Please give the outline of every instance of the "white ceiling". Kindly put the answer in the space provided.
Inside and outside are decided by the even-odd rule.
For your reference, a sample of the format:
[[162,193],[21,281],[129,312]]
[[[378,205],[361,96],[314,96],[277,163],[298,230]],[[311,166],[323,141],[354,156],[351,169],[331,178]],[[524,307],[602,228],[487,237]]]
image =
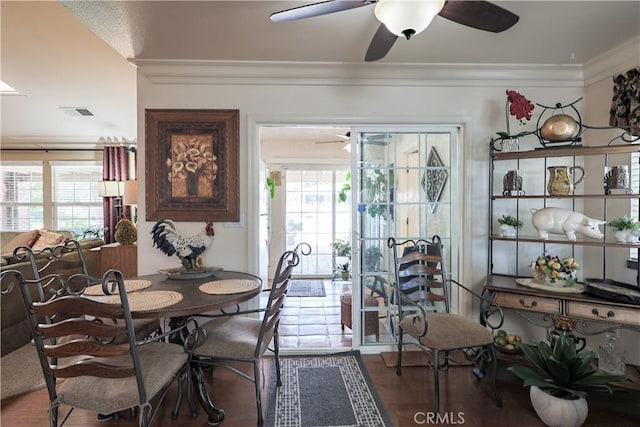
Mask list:
[[[310,2],[249,1],[163,1],[39,2],[2,0],[1,5],[1,78],[23,94],[19,96],[2,96],[2,148],[31,145],[49,146],[54,143],[75,147],[95,145],[106,138],[128,141],[136,137],[136,107],[135,68],[127,59],[270,61],[361,63],[370,40],[378,26],[372,5],[321,17],[277,24],[268,20],[271,13]],[[399,39],[383,63],[583,64],[612,48],[640,35],[640,1],[497,1],[496,3],[520,16],[520,22],[502,34],[486,33],[437,17],[426,30],[409,41]],[[93,117],[73,117],[62,112],[59,107],[84,107],[95,113]],[[314,139],[333,138],[336,131],[330,130]]]

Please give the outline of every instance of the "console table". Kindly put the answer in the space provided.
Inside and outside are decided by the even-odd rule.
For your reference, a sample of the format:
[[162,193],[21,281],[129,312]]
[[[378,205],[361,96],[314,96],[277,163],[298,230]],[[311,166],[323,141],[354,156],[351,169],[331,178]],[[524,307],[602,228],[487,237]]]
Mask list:
[[551,322],[547,328],[553,327],[556,331],[572,332],[576,329],[580,330],[588,322],[601,322],[605,327],[602,332],[608,329],[617,328],[625,328],[640,331],[640,306],[631,304],[598,298],[585,293],[561,293],[535,289],[517,285],[513,276],[507,276],[493,275],[483,289],[485,295],[505,310],[513,310],[527,318],[526,313],[537,313],[542,314]]

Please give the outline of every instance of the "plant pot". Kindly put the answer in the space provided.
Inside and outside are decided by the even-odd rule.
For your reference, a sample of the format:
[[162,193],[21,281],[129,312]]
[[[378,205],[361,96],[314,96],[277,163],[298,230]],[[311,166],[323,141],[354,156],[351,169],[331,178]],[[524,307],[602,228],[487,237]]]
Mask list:
[[532,405],[538,416],[544,424],[550,427],[579,427],[585,422],[588,412],[588,407],[586,399],[582,398],[573,400],[560,398],[552,396],[536,386],[530,386],[530,398]]
[[350,273],[347,271],[343,271],[342,270],[341,275],[342,280],[347,281],[349,280]]
[[505,224],[501,224],[499,228],[501,237],[516,237],[517,235],[517,228],[514,226],[509,225]]
[[636,232],[633,230],[624,229],[626,230],[619,230],[615,231],[614,235],[616,242],[627,243],[637,243],[638,241],[638,236],[636,236]]

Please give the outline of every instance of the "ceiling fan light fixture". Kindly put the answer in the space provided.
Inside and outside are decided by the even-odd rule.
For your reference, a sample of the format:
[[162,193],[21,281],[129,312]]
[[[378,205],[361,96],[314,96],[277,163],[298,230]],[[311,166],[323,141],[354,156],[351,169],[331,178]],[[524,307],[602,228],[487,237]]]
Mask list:
[[412,36],[421,32],[427,27],[444,6],[445,0],[378,0],[376,4],[374,12],[377,19],[385,25],[390,32],[398,36],[403,36],[408,40]]

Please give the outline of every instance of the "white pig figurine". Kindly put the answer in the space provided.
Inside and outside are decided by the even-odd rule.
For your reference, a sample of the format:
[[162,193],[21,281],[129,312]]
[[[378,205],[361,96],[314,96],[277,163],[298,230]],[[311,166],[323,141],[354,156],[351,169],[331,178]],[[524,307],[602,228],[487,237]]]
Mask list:
[[532,223],[539,235],[540,239],[547,240],[550,234],[565,234],[568,240],[572,241],[576,241],[576,233],[580,233],[588,237],[601,240],[604,236],[600,230],[599,225],[605,224],[607,221],[593,219],[588,217],[581,213],[561,208],[550,207],[541,209],[532,209]]

